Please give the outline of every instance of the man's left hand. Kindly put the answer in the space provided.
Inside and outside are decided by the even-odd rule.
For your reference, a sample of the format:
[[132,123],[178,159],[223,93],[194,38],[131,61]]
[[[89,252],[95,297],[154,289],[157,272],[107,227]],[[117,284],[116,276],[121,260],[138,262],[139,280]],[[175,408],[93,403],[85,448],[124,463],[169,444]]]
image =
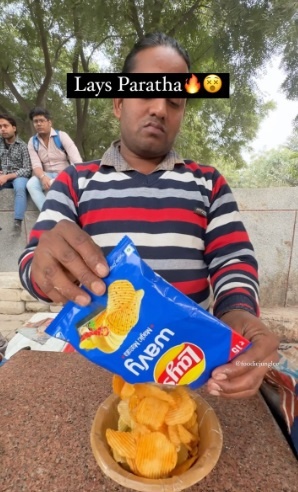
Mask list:
[[254,395],[258,390],[266,373],[279,359],[277,351],[279,340],[265,325],[260,319],[246,311],[240,310],[235,310],[224,314],[221,318],[222,321],[251,342],[252,346],[241,355],[237,356],[233,361],[218,367],[212,372],[212,376],[207,383],[207,389],[210,394],[227,398],[246,398]]

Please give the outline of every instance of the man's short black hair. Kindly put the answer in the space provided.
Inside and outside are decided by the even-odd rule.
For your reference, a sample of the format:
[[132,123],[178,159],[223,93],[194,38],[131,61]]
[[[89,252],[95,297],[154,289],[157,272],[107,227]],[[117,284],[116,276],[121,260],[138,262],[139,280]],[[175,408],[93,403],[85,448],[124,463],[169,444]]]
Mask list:
[[189,70],[190,70],[190,59],[188,54],[186,50],[173,38],[163,33],[159,32],[153,33],[148,33],[140,40],[134,45],[132,49],[126,57],[122,71],[122,73],[129,73],[133,71],[135,66],[135,58],[138,53],[148,48],[160,46],[165,46],[173,48],[185,61]]
[[4,119],[8,121],[12,126],[16,127],[17,130],[17,124],[15,119],[7,114],[0,114],[0,119]]
[[29,113],[29,117],[31,121],[32,121],[35,116],[44,116],[47,120],[51,120],[51,116],[48,110],[40,107],[34,107]]

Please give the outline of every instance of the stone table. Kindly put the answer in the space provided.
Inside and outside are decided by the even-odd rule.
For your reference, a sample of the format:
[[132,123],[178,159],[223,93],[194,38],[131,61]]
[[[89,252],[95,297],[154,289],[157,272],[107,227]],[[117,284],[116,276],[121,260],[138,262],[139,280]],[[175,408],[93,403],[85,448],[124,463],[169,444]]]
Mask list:
[[[111,392],[111,374],[96,366],[76,353],[71,354],[24,351],[18,353],[0,369],[0,492],[104,492],[129,491],[103,475],[94,458],[89,443],[90,428],[98,406]],[[222,426],[224,439],[222,454],[215,468],[204,480],[187,490],[194,492],[295,492],[298,483],[297,462],[288,445],[261,396],[257,395],[253,399],[226,401],[207,395],[204,390],[200,390],[201,395],[214,407]]]

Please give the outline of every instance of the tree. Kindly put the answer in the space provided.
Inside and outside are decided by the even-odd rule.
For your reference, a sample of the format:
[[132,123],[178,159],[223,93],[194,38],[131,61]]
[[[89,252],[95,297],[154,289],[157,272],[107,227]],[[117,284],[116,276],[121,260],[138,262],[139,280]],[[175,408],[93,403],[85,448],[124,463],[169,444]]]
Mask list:
[[[234,186],[251,187],[293,186],[298,186],[298,161],[297,140],[297,136],[291,138],[286,146],[281,146],[277,149],[271,150],[264,152],[258,156],[248,165],[239,171],[238,176],[238,180],[235,175],[233,181]],[[296,148],[291,148],[293,140],[295,140],[295,144]]]
[[120,70],[124,57],[135,41],[149,31],[161,30],[178,39],[188,50],[193,61],[193,71],[204,72],[231,72],[231,98],[227,100],[198,100],[188,105],[186,120],[178,146],[184,155],[198,155],[200,160],[212,162],[219,157],[236,168],[242,166],[241,150],[255,135],[260,121],[269,109],[263,102],[254,85],[253,76],[277,49],[281,52],[287,73],[285,88],[292,98],[296,95],[297,75],[295,62],[297,55],[293,44],[297,27],[295,15],[295,2],[291,0],[227,0],[223,2],[216,0],[116,0],[104,1],[76,0],[3,0],[0,21],[0,111],[11,112],[16,116],[20,124],[21,134],[28,138],[32,130],[27,116],[30,108],[35,105],[45,105],[54,114],[56,128],[63,128],[72,135],[85,158],[96,156],[96,142],[98,142],[98,158],[102,142],[109,142],[118,127],[109,115],[110,101],[81,99],[67,100],[65,96],[66,72],[97,72],[101,70],[102,60],[109,60],[109,70]]

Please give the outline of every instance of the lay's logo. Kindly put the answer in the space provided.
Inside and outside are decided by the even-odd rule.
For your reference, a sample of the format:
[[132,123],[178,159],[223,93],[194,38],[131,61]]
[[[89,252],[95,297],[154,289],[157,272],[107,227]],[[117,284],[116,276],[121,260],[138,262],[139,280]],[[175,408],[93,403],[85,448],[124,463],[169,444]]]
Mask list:
[[194,344],[186,342],[182,343],[182,344],[174,346],[162,355],[156,364],[154,371],[154,380],[160,384],[187,385],[198,379],[204,371],[206,366],[206,362],[205,355],[201,348]]

